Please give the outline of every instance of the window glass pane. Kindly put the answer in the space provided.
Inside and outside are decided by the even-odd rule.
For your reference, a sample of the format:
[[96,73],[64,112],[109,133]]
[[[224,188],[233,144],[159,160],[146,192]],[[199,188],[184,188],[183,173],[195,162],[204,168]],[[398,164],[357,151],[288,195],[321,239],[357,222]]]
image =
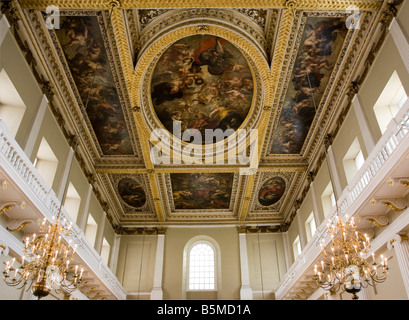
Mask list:
[[332,192],[330,196],[331,200],[332,207],[335,207],[336,206],[336,202],[334,193]]
[[355,164],[358,170],[359,170],[364,163],[365,162],[361,149],[356,156],[354,160],[355,160]]
[[191,248],[189,258],[189,290],[215,290],[215,276],[214,251],[212,247],[208,244],[204,243],[198,243]]

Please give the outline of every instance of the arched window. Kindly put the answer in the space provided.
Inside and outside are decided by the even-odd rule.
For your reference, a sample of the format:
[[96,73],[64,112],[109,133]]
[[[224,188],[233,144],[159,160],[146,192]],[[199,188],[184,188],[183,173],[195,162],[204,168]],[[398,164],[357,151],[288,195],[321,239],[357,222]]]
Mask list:
[[216,290],[216,260],[215,251],[213,247],[210,243],[201,241],[193,244],[189,251],[188,258],[188,290]]

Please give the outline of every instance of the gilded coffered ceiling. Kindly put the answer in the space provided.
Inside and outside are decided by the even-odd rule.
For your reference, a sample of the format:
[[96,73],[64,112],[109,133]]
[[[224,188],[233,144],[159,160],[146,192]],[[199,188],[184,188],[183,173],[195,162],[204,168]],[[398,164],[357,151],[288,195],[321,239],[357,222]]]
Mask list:
[[[351,90],[362,75],[369,51],[379,33],[378,22],[391,13],[387,1],[297,0],[154,1],[22,0],[17,7],[44,66],[54,93],[52,107],[68,137],[79,137],[80,145],[77,156],[117,232],[131,232],[144,226],[159,227],[178,224],[268,225],[268,231],[279,231],[287,228],[322,162],[323,144],[328,134],[334,135],[349,106]],[[230,129],[237,141],[252,142],[248,149],[229,148],[227,138],[203,145],[178,137],[172,129],[175,121],[180,124],[180,135],[194,128],[202,138],[207,129],[226,131]],[[157,162],[153,154],[158,141],[151,138],[153,132],[169,133],[171,143],[164,140],[161,157],[172,161]],[[256,166],[253,171],[242,171],[250,165],[228,161],[233,156],[237,161],[239,154],[256,156]],[[59,28],[47,28],[46,22],[49,17],[48,6],[56,6],[59,11]],[[190,147],[200,153],[191,161],[177,161],[177,154]],[[206,155],[217,155],[217,161],[206,161]],[[251,130],[257,130],[257,137],[252,141]],[[239,131],[245,133],[241,141]],[[232,153],[220,151],[217,146]]]

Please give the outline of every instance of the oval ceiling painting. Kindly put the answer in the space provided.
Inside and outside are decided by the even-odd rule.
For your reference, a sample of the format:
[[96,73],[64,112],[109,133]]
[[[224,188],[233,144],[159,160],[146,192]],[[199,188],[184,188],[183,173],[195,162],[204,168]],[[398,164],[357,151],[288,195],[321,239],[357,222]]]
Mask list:
[[129,178],[124,178],[119,181],[118,186],[118,192],[123,201],[130,206],[136,208],[140,208],[145,204],[146,200],[146,195],[144,190],[138,182],[133,179]]
[[258,197],[258,199],[261,205],[265,206],[269,206],[274,204],[280,200],[284,193],[285,192],[286,184],[283,178],[276,176],[269,179],[265,182],[264,183],[260,189]]
[[[214,143],[214,139],[206,139],[205,129],[222,129],[227,137],[241,126],[249,112],[253,98],[253,77],[247,61],[240,51],[233,44],[226,40],[212,35],[194,35],[183,38],[171,45],[163,54],[157,64],[153,73],[151,85],[151,97],[154,109],[159,119],[165,128],[175,136],[187,142],[198,144]],[[192,136],[200,133],[199,140],[186,140],[182,134],[187,131]],[[173,131],[175,126],[177,132]]]

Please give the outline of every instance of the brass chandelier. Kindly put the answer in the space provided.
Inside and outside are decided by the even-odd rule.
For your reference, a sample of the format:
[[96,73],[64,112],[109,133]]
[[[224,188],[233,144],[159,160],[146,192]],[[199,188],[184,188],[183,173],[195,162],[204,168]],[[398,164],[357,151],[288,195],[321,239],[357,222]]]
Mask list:
[[321,259],[320,266],[316,264],[314,268],[314,278],[321,287],[326,290],[338,291],[342,286],[346,292],[353,294],[354,301],[358,299],[357,293],[369,285],[373,286],[376,283],[381,283],[385,281],[388,275],[388,259],[382,255],[380,264],[376,263],[375,256],[372,252],[372,263],[368,262],[364,257],[371,251],[370,238],[366,235],[361,235],[357,230],[353,217],[349,218],[346,215],[346,220],[344,223],[338,213],[333,224],[331,220],[327,223],[328,233],[331,237],[331,243],[329,251],[325,247],[325,239],[320,243],[322,260]]
[[71,264],[76,255],[76,245],[72,248],[70,239],[68,246],[62,241],[62,235],[68,236],[71,232],[71,223],[68,225],[66,220],[61,221],[59,215],[54,223],[46,226],[46,218],[42,222],[39,235],[34,234],[24,240],[24,252],[20,266],[14,266],[15,262],[15,258],[5,263],[5,267],[3,273],[3,279],[7,285],[20,289],[28,285],[31,287],[33,295],[40,299],[46,296],[50,293],[52,288],[57,292],[71,293],[75,290],[81,287],[83,270],[78,271],[78,265],[74,267]]

